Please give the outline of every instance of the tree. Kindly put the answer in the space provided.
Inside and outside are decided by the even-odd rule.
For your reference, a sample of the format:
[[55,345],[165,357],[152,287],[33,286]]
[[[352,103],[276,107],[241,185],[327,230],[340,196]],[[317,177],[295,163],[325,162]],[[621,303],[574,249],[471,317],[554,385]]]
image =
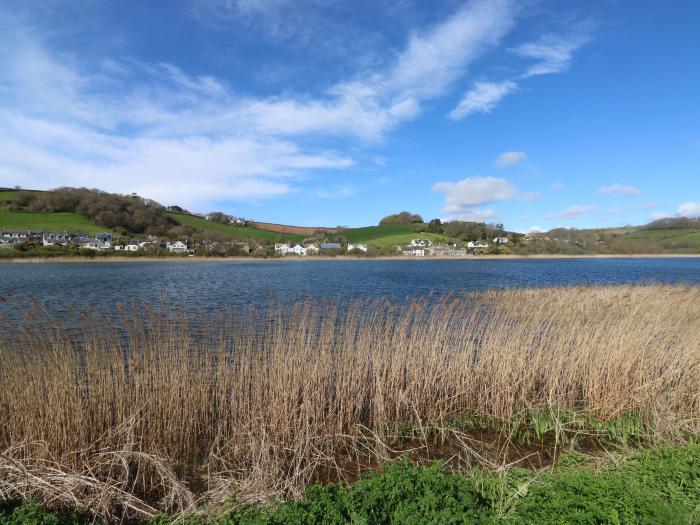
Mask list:
[[419,224],[424,222],[422,217],[417,214],[413,214],[407,211],[402,211],[402,212],[384,217],[379,223],[380,225],[393,224]]

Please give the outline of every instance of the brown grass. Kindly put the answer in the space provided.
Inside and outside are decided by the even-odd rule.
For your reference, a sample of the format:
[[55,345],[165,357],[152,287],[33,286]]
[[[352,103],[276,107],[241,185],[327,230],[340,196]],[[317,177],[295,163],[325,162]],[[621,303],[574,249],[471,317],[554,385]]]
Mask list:
[[78,338],[56,319],[35,311],[24,329],[9,324],[0,348],[0,496],[36,497],[53,504],[85,507],[102,516],[150,516],[160,510],[180,512],[222,502],[235,490],[240,499],[297,496],[308,483],[321,479],[352,479],[379,459],[396,457],[411,447],[438,451],[447,439],[458,466],[477,462],[497,469],[512,461],[500,449],[489,455],[450,423],[456,416],[479,415],[506,422],[523,409],[541,407],[581,411],[603,420],[634,412],[659,437],[698,432],[700,425],[700,288],[674,285],[510,290],[399,305],[381,302],[355,304],[346,309],[310,302],[262,311],[229,312],[190,321],[165,308],[127,307],[116,322],[94,312],[74,312],[69,321],[82,327]]
[[257,229],[278,233],[291,234],[297,234],[311,236],[320,231],[328,233],[334,233],[338,231],[338,228],[316,227],[308,227],[258,222],[251,222],[250,226]]

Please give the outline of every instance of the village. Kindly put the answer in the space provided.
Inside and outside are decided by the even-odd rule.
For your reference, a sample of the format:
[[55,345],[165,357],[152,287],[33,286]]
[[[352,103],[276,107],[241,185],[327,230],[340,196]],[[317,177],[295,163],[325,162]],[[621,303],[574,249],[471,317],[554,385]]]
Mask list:
[[[336,242],[282,243],[256,242],[245,240],[195,239],[167,240],[151,235],[141,238],[124,239],[107,232],[92,235],[82,232],[58,232],[38,230],[18,231],[0,231],[0,248],[60,247],[105,254],[109,253],[127,255],[241,255],[289,257],[353,255],[357,256],[380,255],[393,255],[413,257],[464,257],[485,254],[490,247],[489,243],[482,241],[471,241],[464,243],[436,243],[429,239],[413,238],[408,244],[394,246],[392,250],[377,253],[368,243]],[[492,240],[492,245],[506,245],[510,240],[506,237],[497,237]]]

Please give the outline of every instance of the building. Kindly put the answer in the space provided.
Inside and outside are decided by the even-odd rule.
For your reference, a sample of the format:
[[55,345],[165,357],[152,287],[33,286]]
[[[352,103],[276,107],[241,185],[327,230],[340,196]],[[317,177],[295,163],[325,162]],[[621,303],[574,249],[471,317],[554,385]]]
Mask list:
[[177,241],[173,243],[167,243],[166,246],[170,253],[175,253],[179,254],[188,252],[188,246],[185,242],[181,241]]
[[431,241],[427,239],[412,239],[409,245],[413,247],[420,247],[424,248],[433,246],[432,245],[432,241]]
[[332,251],[334,250],[339,251],[343,248],[342,247],[340,243],[328,242],[325,243],[321,243],[320,246],[320,250],[321,252],[326,251]]
[[497,237],[493,239],[493,243],[499,245],[507,244],[509,243],[509,239],[506,237]]
[[124,246],[124,251],[131,252],[135,252],[139,250],[139,248],[140,248],[138,244],[134,242],[133,242]]
[[406,256],[423,257],[426,255],[426,248],[418,246],[407,245],[398,247],[398,249],[402,254]]
[[276,243],[275,246],[275,254],[278,255],[286,255],[291,251],[291,247],[289,244],[285,243]]
[[306,245],[305,246],[307,255],[315,255],[319,253],[319,246],[315,244],[308,244]]
[[467,247],[470,249],[486,249],[488,248],[488,244],[484,242],[480,241],[472,241],[468,242]]
[[368,249],[368,245],[366,244],[361,244],[357,243],[355,244],[349,243],[347,247],[347,251],[350,252],[354,250],[360,251],[366,253],[367,253]]
[[465,257],[468,253],[466,249],[453,244],[454,245],[437,245],[430,248],[427,251],[430,256],[445,257]]
[[62,246],[66,246],[70,242],[71,238],[67,233],[44,232],[42,236],[42,246],[53,246],[57,245]]

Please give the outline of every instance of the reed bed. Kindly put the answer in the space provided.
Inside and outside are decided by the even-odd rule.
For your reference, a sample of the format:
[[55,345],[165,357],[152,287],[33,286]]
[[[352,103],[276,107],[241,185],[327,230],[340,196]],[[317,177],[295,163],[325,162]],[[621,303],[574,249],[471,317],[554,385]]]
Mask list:
[[161,512],[191,512],[220,504],[235,494],[239,502],[298,496],[309,483],[323,479],[348,480],[379,461],[448,441],[457,466],[480,460],[495,468],[507,467],[509,459],[486,458],[453,422],[471,416],[507,423],[527,409],[582,412],[602,421],[633,413],[653,437],[668,438],[697,434],[700,427],[700,287],[658,285],[506,290],[397,304],[385,301],[342,304],[302,302],[292,306],[271,305],[263,310],[232,311],[190,319],[163,306],[131,305],[114,319],[94,311],[70,311],[59,319],[35,308],[22,322],[6,323],[0,349],[0,497],[35,497],[49,504],[85,508],[102,517],[145,517]]

